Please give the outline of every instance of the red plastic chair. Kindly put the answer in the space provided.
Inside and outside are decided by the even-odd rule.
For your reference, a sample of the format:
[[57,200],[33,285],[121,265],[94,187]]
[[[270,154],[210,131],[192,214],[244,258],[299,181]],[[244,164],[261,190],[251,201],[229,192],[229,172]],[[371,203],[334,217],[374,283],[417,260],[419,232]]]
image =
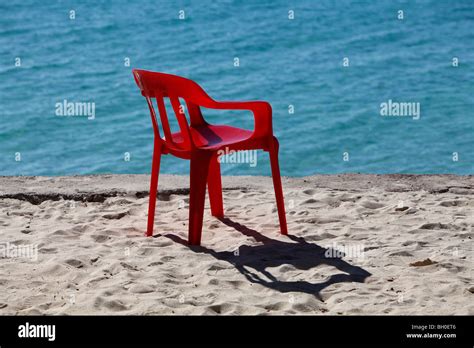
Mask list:
[[[278,159],[278,142],[272,131],[272,110],[269,103],[261,101],[237,102],[216,102],[194,81],[174,75],[135,69],[133,73],[136,82],[147,102],[151,115],[154,133],[154,150],[153,154],[147,231],[146,235],[151,236],[153,232],[156,198],[161,154],[170,154],[183,159],[190,159],[190,186],[188,243],[192,245],[200,245],[207,182],[212,216],[220,218],[224,217],[220,168],[217,154],[219,150],[242,150],[261,149],[270,153],[272,175],[279,217],[281,234],[287,234],[287,227]],[[201,113],[200,107],[215,109],[248,110],[253,111],[255,122],[254,131],[223,125],[212,125],[206,122]],[[164,98],[169,98],[181,132],[171,133],[165,105]],[[161,136],[154,107],[153,99],[156,99],[164,137]],[[189,124],[179,98],[184,99],[190,119]]]

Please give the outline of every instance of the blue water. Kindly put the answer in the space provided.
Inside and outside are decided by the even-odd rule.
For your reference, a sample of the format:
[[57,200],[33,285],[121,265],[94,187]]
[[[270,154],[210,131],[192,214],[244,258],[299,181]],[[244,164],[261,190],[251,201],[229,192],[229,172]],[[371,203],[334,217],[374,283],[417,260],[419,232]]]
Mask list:
[[[203,1],[183,2],[123,1],[39,2],[23,1],[3,1],[0,7],[0,175],[52,175],[110,173],[149,173],[152,148],[152,131],[147,106],[134,83],[131,72],[134,67],[182,75],[198,82],[217,100],[267,99],[273,106],[274,131],[281,144],[281,170],[284,175],[299,176],[320,173],[360,172],[367,173],[440,173],[473,174],[474,165],[474,1],[293,1]],[[389,100],[421,103],[420,119],[380,116],[380,104]],[[84,117],[60,117],[55,114],[55,103],[65,100],[76,102],[95,102],[95,120]],[[252,129],[254,117],[244,112],[219,112],[203,110],[210,123],[224,123]],[[267,153],[259,153],[257,166],[251,167],[247,164],[223,165],[224,174],[270,174]],[[189,162],[166,156],[162,165],[162,173],[187,173]],[[459,57],[459,67],[452,67],[452,57]],[[397,19],[399,9],[404,10],[404,20]],[[288,10],[293,10],[296,18],[288,20]],[[343,67],[343,57],[349,57],[349,67]],[[178,19],[180,9],[184,10],[185,20]],[[239,57],[240,67],[234,67],[234,57]],[[15,67],[16,57],[21,58],[21,67]],[[70,10],[75,10],[75,20],[70,19]],[[130,161],[124,160],[124,153],[130,153]],[[131,66],[123,64],[128,56]],[[295,113],[288,113],[290,103]],[[459,160],[452,160],[455,151]],[[344,162],[345,151],[349,160]]]

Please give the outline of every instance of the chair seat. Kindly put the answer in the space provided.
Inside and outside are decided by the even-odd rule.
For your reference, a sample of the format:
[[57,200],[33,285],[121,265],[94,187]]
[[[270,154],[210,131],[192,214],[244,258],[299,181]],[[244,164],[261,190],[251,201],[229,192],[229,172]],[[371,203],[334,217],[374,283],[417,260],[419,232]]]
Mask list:
[[[190,131],[192,139],[196,147],[204,149],[217,149],[229,145],[242,142],[248,139],[252,136],[253,132],[251,131],[235,127],[224,125],[204,125],[206,126],[190,127]],[[174,143],[178,146],[183,142],[183,138],[180,132],[171,134]]]

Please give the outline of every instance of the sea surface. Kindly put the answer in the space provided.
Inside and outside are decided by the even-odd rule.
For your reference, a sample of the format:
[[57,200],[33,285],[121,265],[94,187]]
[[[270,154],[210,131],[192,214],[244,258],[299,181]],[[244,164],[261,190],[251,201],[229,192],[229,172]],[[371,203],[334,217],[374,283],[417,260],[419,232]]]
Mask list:
[[[181,75],[197,81],[215,100],[267,100],[273,107],[274,132],[280,141],[280,164],[283,175],[301,176],[319,173],[439,173],[472,174],[474,170],[474,1],[233,1],[21,1],[0,2],[0,175],[59,175],[113,173],[150,173],[153,134],[148,109],[133,80],[131,68],[141,68]],[[270,175],[268,153],[259,152],[254,163],[222,164],[223,174]],[[247,112],[204,110],[203,114],[210,123],[222,123],[253,129],[253,116]],[[57,103],[74,102],[94,103],[94,117],[58,115]],[[419,106],[419,116],[381,116],[381,103],[414,103]],[[161,168],[164,173],[187,174],[190,162],[165,156]]]

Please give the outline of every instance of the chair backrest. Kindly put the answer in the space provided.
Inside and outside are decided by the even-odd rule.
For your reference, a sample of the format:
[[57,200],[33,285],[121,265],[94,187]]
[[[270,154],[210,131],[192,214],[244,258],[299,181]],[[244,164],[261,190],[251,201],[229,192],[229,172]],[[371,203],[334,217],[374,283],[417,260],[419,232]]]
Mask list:
[[[198,84],[191,80],[174,75],[137,69],[133,69],[133,73],[136,83],[140,89],[142,94],[146,99],[150,110],[155,136],[161,137],[154,107],[153,99],[156,99],[162,129],[164,134],[165,142],[167,142],[185,149],[191,149],[193,144],[186,115],[184,106],[180,103],[180,98],[185,101],[190,119],[190,126],[197,126],[207,124],[202,116],[199,105],[210,98],[202,88]],[[169,98],[172,108],[177,119],[183,141],[179,143],[175,142],[172,137],[164,98]]]

